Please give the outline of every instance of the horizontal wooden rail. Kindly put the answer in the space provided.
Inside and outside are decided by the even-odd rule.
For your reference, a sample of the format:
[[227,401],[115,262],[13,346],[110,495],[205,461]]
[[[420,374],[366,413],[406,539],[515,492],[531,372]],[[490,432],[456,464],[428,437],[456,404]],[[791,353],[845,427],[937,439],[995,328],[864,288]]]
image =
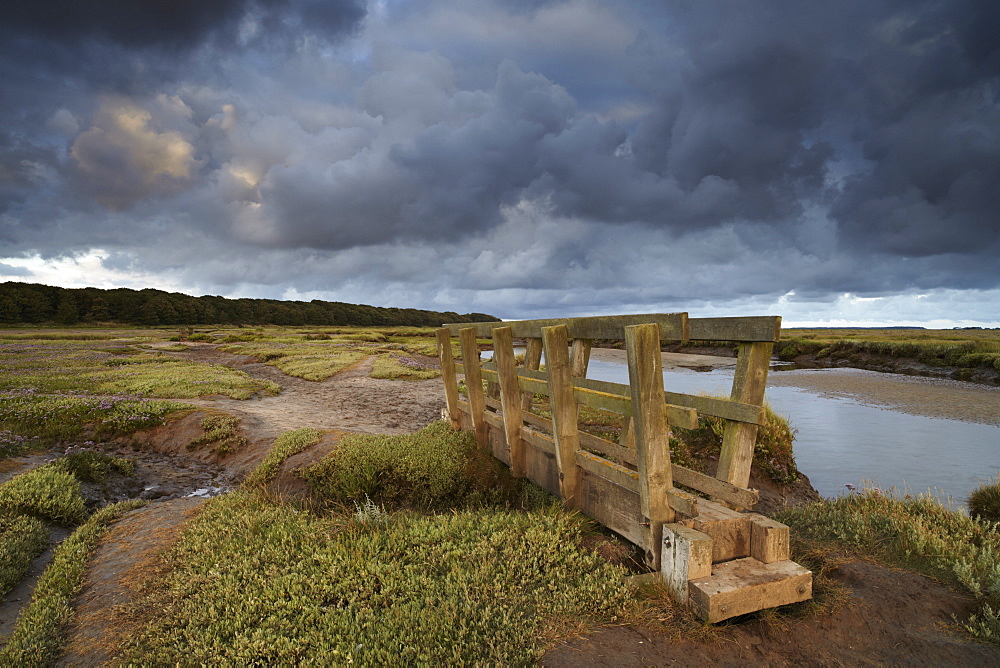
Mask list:
[[450,323],[445,325],[453,335],[463,328],[473,328],[477,338],[492,338],[492,330],[501,327],[510,327],[515,338],[539,338],[543,327],[566,324],[570,339],[594,339],[619,340],[624,338],[624,326],[639,324],[659,324],[661,341],[686,341],[690,339],[713,341],[754,342],[778,342],[780,334],[781,316],[724,317],[716,318],[688,318],[686,313],[669,314],[644,314],[620,316],[608,316],[479,323]]
[[[760,424],[762,419],[762,407],[757,405],[741,403],[733,400],[665,391],[664,396],[666,402],[671,405],[693,409],[700,415],[707,415],[742,422]],[[585,378],[575,378],[573,386],[605,393],[628,397],[630,393],[630,385]]]

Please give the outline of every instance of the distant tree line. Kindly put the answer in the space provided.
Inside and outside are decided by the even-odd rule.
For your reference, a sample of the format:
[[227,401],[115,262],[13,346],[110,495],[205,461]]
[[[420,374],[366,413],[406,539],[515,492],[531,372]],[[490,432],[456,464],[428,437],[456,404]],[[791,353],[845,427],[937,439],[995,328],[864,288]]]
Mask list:
[[196,324],[316,326],[437,326],[443,323],[498,321],[494,316],[478,313],[440,312],[406,308],[389,308],[316,300],[308,302],[265,299],[229,299],[219,296],[196,297],[152,289],[135,290],[124,288],[106,290],[95,288],[70,289],[17,282],[0,283],[0,324],[37,324],[50,323],[62,325],[112,323],[143,325],[192,325]]

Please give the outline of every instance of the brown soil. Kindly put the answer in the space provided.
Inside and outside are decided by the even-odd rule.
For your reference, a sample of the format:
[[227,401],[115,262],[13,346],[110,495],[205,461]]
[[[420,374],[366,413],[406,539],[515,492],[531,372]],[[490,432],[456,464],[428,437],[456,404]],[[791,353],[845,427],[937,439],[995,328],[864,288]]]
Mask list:
[[605,628],[585,638],[576,639],[548,651],[541,661],[544,666],[730,666],[764,665],[771,666],[988,666],[1000,663],[1000,646],[962,642],[947,626],[954,624],[952,614],[961,619],[968,616],[973,602],[922,576],[893,570],[865,561],[846,561],[828,575],[851,590],[846,603],[836,611],[803,619],[786,617],[750,616],[719,627],[709,640],[687,640],[654,630],[625,626]]

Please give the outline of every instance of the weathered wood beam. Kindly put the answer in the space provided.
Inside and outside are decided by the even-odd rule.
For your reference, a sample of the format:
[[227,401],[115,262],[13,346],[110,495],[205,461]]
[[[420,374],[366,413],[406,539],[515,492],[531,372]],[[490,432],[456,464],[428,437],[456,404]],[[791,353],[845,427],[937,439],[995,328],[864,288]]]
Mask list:
[[[729,421],[725,428],[716,477],[739,487],[747,487],[749,480],[757,429],[757,424]],[[773,343],[766,342],[744,343],[740,345],[731,398],[742,403],[760,405],[763,401]]]
[[[543,347],[541,338],[528,338],[525,353],[524,370],[531,371],[537,371],[540,366],[540,362],[543,350]],[[529,392],[523,392],[521,401],[522,411],[527,413],[531,409],[533,397],[533,393]],[[519,368],[518,372],[523,370]]]
[[460,330],[459,334],[463,358],[463,366],[469,400],[471,418],[476,441],[480,448],[486,451],[489,447],[488,426],[483,416],[485,409],[485,398],[482,383],[482,373],[479,358],[479,352],[474,329],[468,327]]
[[659,328],[656,324],[631,325],[625,329],[625,335],[633,413],[639,486],[640,510],[649,523],[646,556],[647,565],[654,571],[659,571],[663,522],[672,522],[675,516],[666,498],[673,486],[671,470],[669,442],[670,433],[663,404],[663,383]]
[[548,379],[554,433],[556,445],[556,459],[559,470],[561,494],[566,505],[572,508],[578,507],[578,496],[579,470],[576,463],[575,454],[579,447],[578,436],[578,416],[577,405],[573,393],[571,370],[568,353],[568,331],[565,324],[543,328],[542,333]]
[[511,473],[517,477],[524,477],[526,473],[523,444],[520,434],[522,423],[521,392],[519,390],[512,336],[510,328],[498,328],[493,330],[494,336],[494,354],[497,364],[505,435],[510,458]]
[[755,316],[747,317],[693,318],[689,320],[690,339],[699,340],[731,341],[742,342],[777,342],[780,336],[781,316]]
[[438,355],[440,360],[445,391],[447,415],[453,429],[460,429],[459,417],[457,404],[459,397],[455,366],[452,353],[450,329],[445,328],[436,329],[436,337],[438,349]]
[[592,339],[586,339],[578,338],[573,340],[570,355],[571,375],[576,378],[582,378],[586,377],[592,346]]
[[646,314],[547,319],[504,322],[474,323],[459,323],[443,325],[454,331],[464,328],[474,327],[479,338],[492,338],[492,329],[511,326],[513,336],[519,338],[540,337],[542,328],[561,325],[567,326],[567,339],[603,339],[620,340],[624,338],[624,328],[630,325],[655,323],[659,325],[663,341],[679,341],[688,339],[688,318],[686,312],[672,314]]

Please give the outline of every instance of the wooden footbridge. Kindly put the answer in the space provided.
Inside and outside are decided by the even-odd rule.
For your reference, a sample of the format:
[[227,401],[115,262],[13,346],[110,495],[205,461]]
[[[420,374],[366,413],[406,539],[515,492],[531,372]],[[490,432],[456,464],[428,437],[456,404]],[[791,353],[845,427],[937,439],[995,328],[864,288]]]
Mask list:
[[[789,528],[760,514],[745,511],[758,501],[758,493],[748,487],[757,428],[764,416],[762,405],[771,352],[780,331],[780,317],[688,318],[686,313],[677,313],[446,325],[436,332],[446,392],[448,416],[454,428],[473,431],[479,445],[510,466],[513,475],[526,477],[643,549],[647,566],[662,577],[673,597],[693,608],[700,617],[711,622],[811,598],[812,573],[789,559]],[[690,340],[738,342],[739,349],[731,395],[729,400],[664,391],[660,342],[682,342]],[[725,427],[722,448],[715,477],[670,463],[670,427],[696,428],[700,414],[724,419]],[[593,340],[625,340],[630,383],[626,385],[586,378]],[[578,408],[582,405],[623,415],[624,426],[618,443],[579,430]],[[550,398],[551,421],[529,411],[534,393]],[[494,359],[482,364],[477,339],[492,339]],[[527,341],[523,368],[515,363],[514,338]],[[453,360],[452,335],[459,337],[462,363]],[[464,375],[468,401],[459,398],[458,374]],[[546,370],[539,370],[543,350]]]

